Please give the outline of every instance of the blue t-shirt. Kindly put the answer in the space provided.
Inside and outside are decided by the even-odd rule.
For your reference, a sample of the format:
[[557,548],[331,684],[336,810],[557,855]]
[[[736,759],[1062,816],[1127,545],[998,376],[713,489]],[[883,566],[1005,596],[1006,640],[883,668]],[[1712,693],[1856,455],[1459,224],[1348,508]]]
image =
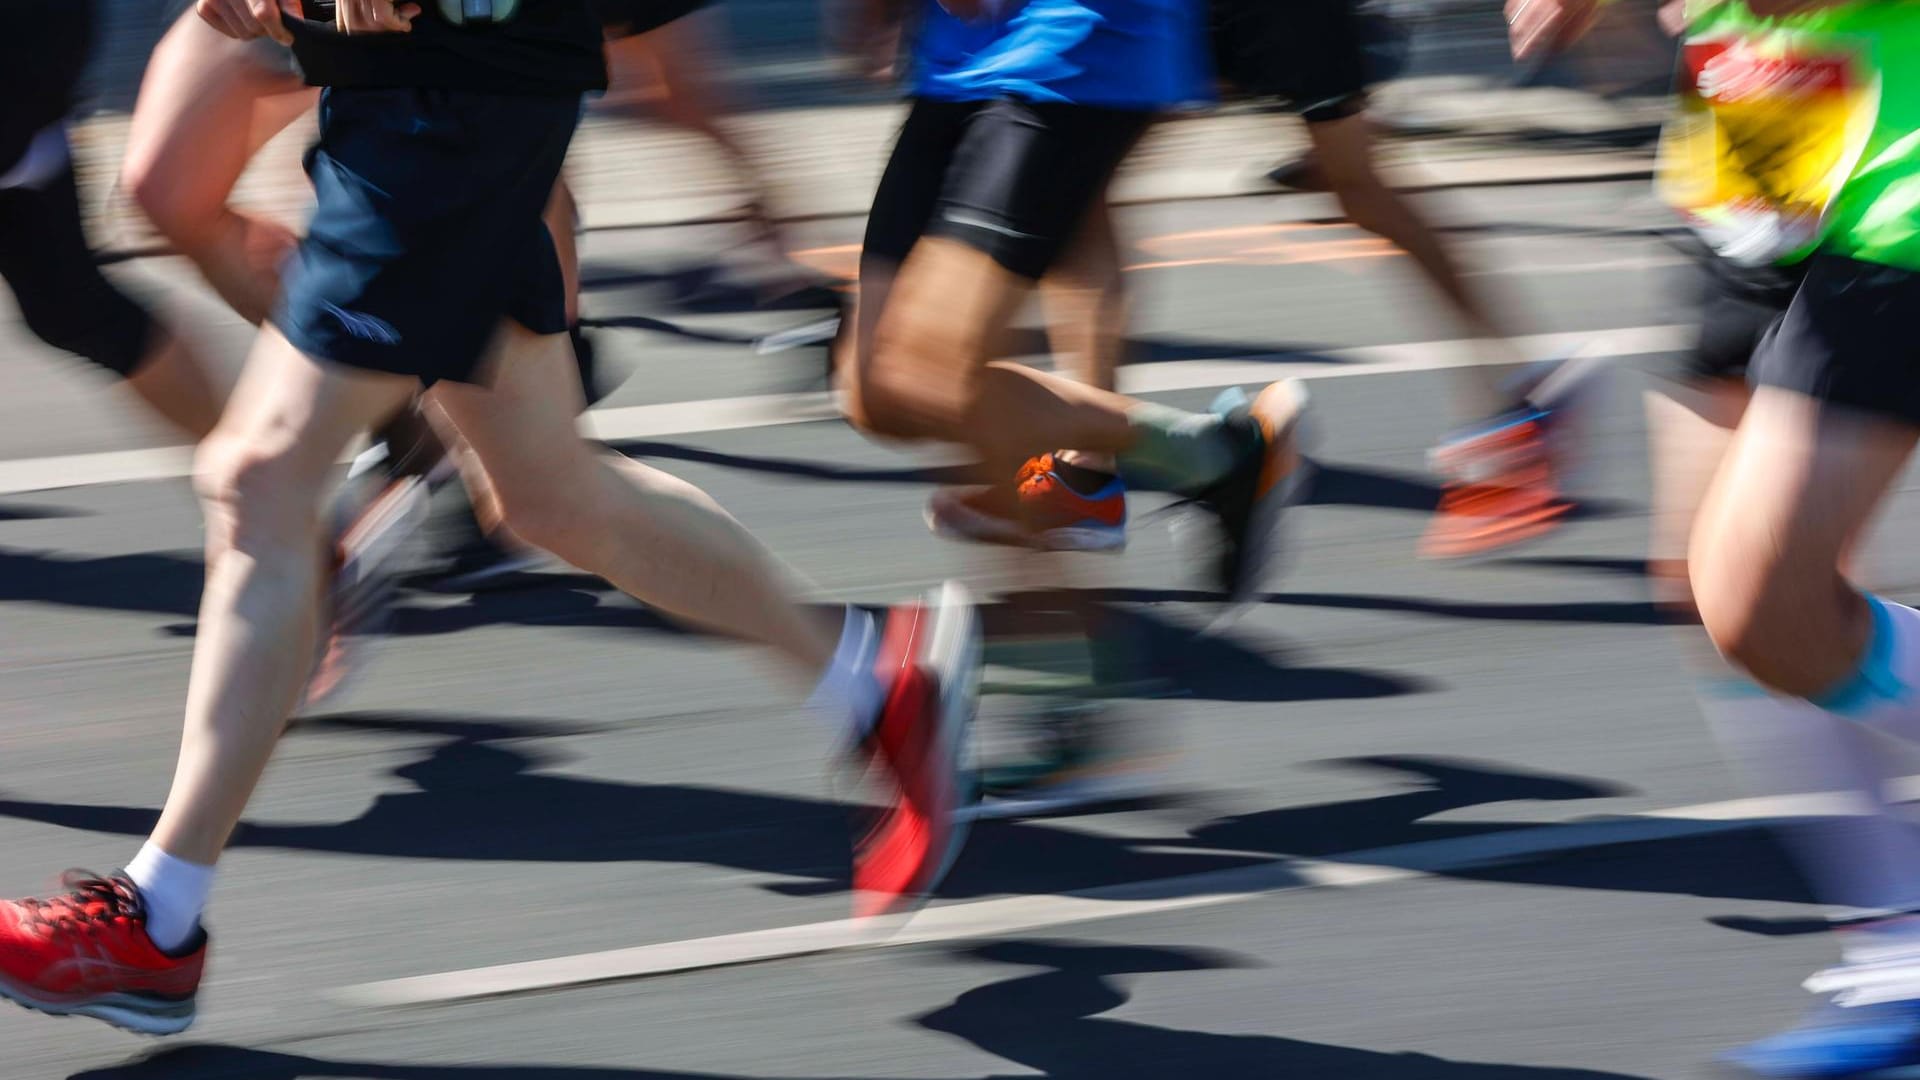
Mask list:
[[1205,47],[1204,0],[1002,0],[1000,13],[969,23],[952,16],[934,0],[926,0],[926,12],[916,41],[913,85],[916,95],[940,100],[977,101],[1009,96],[1036,102],[1063,102],[1115,108],[1152,110],[1212,99],[1211,67]]

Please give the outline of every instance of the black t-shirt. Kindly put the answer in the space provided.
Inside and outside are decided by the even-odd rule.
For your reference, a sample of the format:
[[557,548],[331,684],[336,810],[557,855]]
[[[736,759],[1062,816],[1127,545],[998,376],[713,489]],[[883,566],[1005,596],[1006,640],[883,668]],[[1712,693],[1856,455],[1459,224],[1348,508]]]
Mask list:
[[10,20],[6,33],[0,33],[0,174],[19,162],[35,135],[64,118],[74,105],[74,97],[89,56],[95,27],[93,0],[0,0],[0,9]]
[[458,27],[443,20],[435,0],[422,0],[423,11],[407,34],[340,35],[334,28],[332,4],[326,0],[305,0],[306,20],[287,20],[295,38],[294,51],[308,83],[314,86],[459,89],[485,92],[569,96],[606,88],[602,32],[586,0],[524,0],[517,16],[502,25]]

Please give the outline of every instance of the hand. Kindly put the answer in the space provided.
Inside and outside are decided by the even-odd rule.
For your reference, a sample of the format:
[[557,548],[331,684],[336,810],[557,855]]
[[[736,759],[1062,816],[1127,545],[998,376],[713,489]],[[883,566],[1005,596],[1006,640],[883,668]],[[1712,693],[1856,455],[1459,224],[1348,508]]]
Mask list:
[[1598,19],[1600,8],[1599,0],[1507,0],[1505,9],[1512,52],[1516,59],[1525,59],[1542,51],[1557,52],[1570,46],[1588,31]]
[[339,31],[346,34],[404,33],[411,32],[413,19],[420,14],[421,8],[418,3],[389,0],[338,0],[336,8],[336,26]]
[[282,45],[292,45],[292,37],[282,18],[282,9],[298,14],[298,0],[197,0],[195,7],[198,16],[218,31],[228,36],[243,40],[267,37]]

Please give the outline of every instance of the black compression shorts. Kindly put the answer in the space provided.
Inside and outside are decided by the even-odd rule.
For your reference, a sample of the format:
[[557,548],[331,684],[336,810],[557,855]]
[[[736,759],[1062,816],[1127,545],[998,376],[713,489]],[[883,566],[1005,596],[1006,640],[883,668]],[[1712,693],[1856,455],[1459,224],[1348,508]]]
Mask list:
[[864,256],[902,262],[922,235],[955,238],[986,254],[1009,271],[1038,280],[1068,246],[1124,158],[1154,118],[1150,113],[1058,103],[1033,103],[1009,99],[980,102],[953,102],[917,99],[904,125],[874,199],[866,234]]

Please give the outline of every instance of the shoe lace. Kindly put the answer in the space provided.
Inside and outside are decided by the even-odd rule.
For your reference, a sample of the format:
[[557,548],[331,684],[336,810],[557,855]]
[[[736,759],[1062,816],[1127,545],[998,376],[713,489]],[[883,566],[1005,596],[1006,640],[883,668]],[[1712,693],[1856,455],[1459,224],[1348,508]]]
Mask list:
[[104,877],[85,870],[69,870],[62,877],[62,887],[68,891],[57,897],[23,900],[20,906],[26,911],[22,922],[31,927],[48,931],[94,931],[124,919],[138,917],[143,914],[143,906],[137,890],[128,879],[120,877]]

